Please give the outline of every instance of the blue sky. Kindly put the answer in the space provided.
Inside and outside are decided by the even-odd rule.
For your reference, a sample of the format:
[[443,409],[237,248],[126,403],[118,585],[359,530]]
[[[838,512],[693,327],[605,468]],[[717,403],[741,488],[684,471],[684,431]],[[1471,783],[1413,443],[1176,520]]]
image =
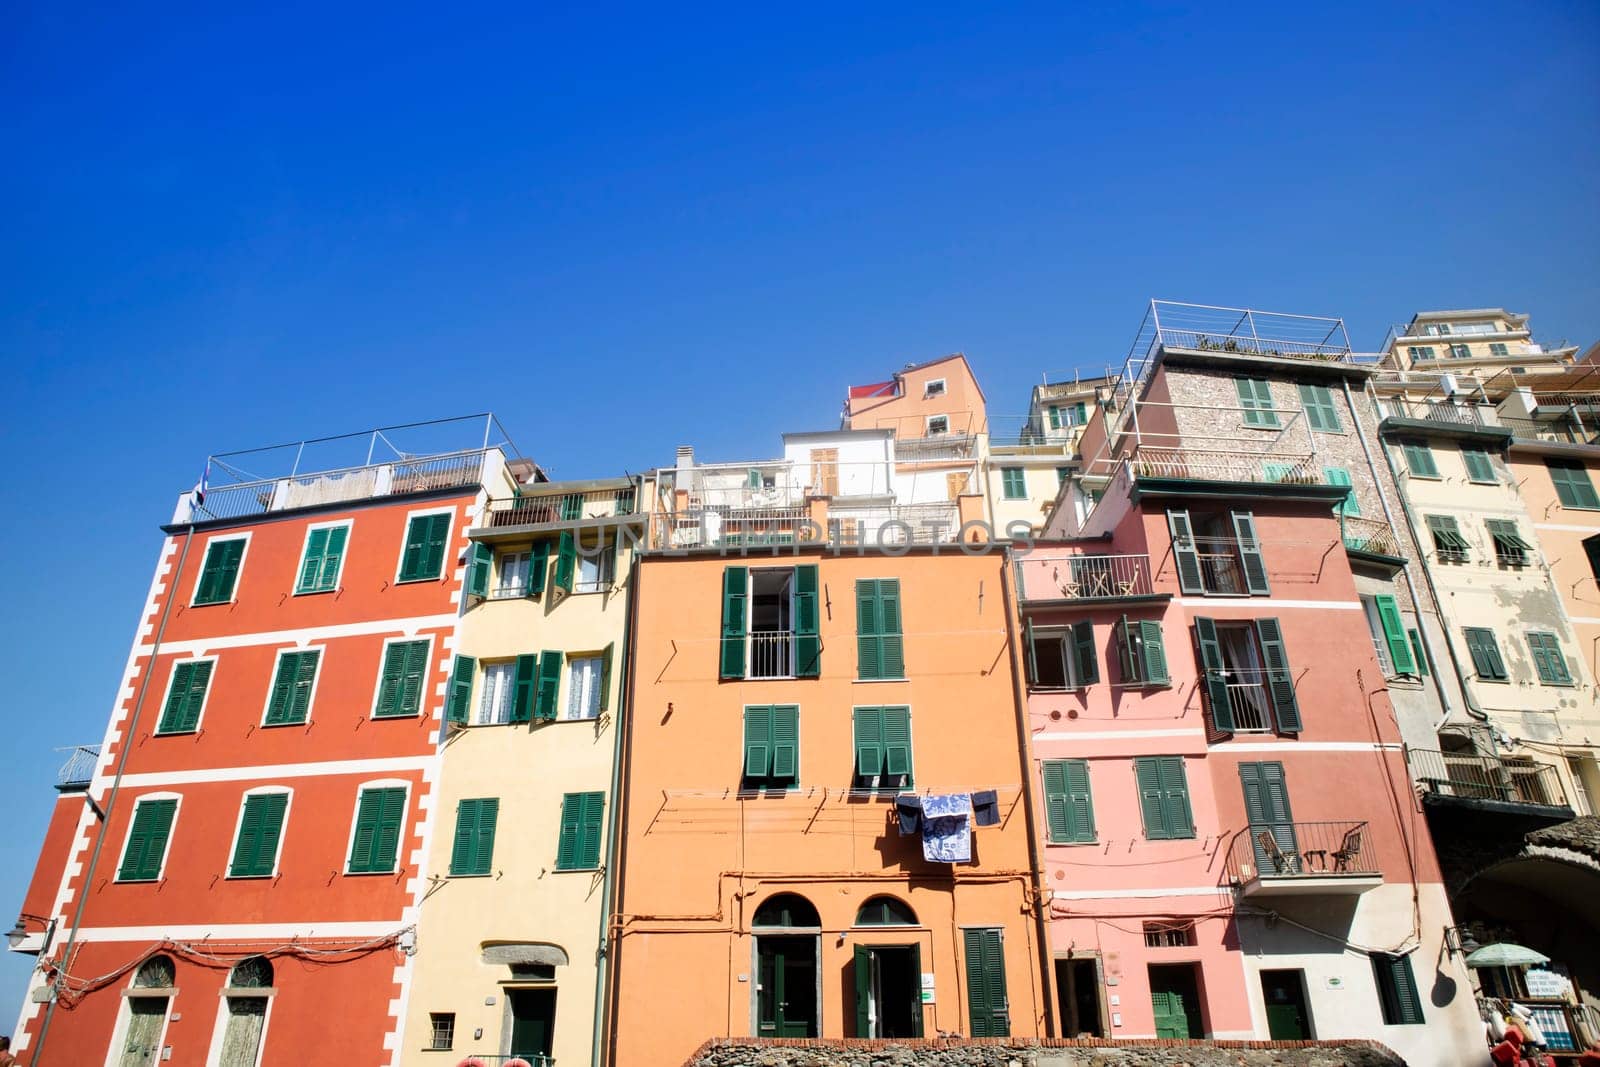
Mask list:
[[[301,6],[110,12],[12,4],[0,42],[0,196],[0,353],[7,381],[0,432],[11,459],[0,548],[15,568],[3,645],[10,691],[4,777],[11,832],[0,839],[0,908],[20,904],[53,798],[55,746],[100,740],[170,506],[209,453],[491,408],[554,477],[591,477],[668,462],[679,442],[712,459],[776,453],[778,431],[832,426],[846,386],[955,349],[968,352],[997,414],[1021,413],[1038,378],[1120,365],[1150,297],[1345,317],[1358,347],[1375,347],[1388,324],[1423,308],[1501,306],[1531,313],[1539,339],[1600,339],[1600,6],[1574,3],[1266,5],[1047,5],[981,13],[977,5],[644,11]],[[0,1034],[11,1030],[29,960],[0,959]]]

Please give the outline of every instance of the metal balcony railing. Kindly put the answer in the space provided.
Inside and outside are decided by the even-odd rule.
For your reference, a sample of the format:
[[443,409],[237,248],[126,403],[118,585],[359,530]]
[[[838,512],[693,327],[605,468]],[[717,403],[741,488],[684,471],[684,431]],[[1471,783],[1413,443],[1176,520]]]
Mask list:
[[1399,557],[1403,556],[1399,542],[1392,529],[1384,522],[1351,516],[1341,516],[1341,529],[1343,542],[1349,550]]
[[92,781],[99,761],[100,745],[82,745],[57,751],[68,753],[57,774],[56,788],[61,791],[68,791],[86,788]]
[[1581,418],[1571,413],[1554,419],[1535,419],[1500,415],[1499,420],[1501,425],[1511,430],[1515,438],[1556,443],[1589,444],[1600,441],[1600,419],[1591,424],[1594,428],[1585,425]]
[[746,677],[760,679],[794,677],[795,634],[792,630],[778,631],[752,631],[749,636],[749,667]]
[[1231,670],[1224,672],[1226,692],[1234,723],[1232,732],[1236,734],[1273,733],[1275,728],[1271,701],[1264,670]]
[[1391,409],[1400,417],[1445,424],[1476,427],[1496,425],[1492,417],[1486,417],[1486,409],[1475,405],[1461,405],[1420,401],[1411,401],[1395,398],[1390,401]]
[[1230,849],[1227,867],[1230,879],[1239,884],[1259,878],[1263,880],[1353,877],[1370,877],[1380,874],[1371,841],[1368,823],[1364,821],[1328,821],[1253,825],[1235,837]]
[[[1059,428],[1050,427],[1047,416],[990,416],[988,422],[990,448],[1026,448],[1044,450],[1059,450],[1070,449],[1095,411],[1095,403],[1090,397],[1086,405],[1086,419],[1084,424],[1063,423]],[[1063,405],[1070,409],[1075,401]]]
[[1436,796],[1472,800],[1489,800],[1507,803],[1560,807],[1568,807],[1568,801],[1557,769],[1551,765],[1474,753],[1411,749],[1408,754],[1413,777],[1422,791]]
[[463,452],[317,472],[210,488],[203,502],[192,507],[192,519],[197,522],[242,518],[289,509],[456,488],[468,488],[482,483],[485,456],[493,450],[477,449]]
[[1042,557],[1023,557],[1020,562],[1024,598],[1040,600],[1058,599],[1077,600],[1111,599],[1152,594],[1148,554],[1102,555],[1084,555],[1074,554]]
[[1247,589],[1237,555],[1232,552],[1202,552],[1198,554],[1203,583],[1207,593],[1223,595],[1246,595]]
[[1204,480],[1298,484],[1321,484],[1322,477],[1311,456],[1293,454],[1283,455],[1266,452],[1178,448],[1145,445],[1139,448],[1131,461],[1133,472],[1139,477],[1160,477]]
[[959,535],[960,515],[958,502],[953,500],[910,504],[830,508],[828,536],[831,542],[840,545],[916,545],[954,542]]
[[627,516],[637,512],[637,496],[633,487],[613,488],[575,492],[547,491],[542,487],[530,487],[518,497],[490,500],[487,525],[493,527],[535,525]]

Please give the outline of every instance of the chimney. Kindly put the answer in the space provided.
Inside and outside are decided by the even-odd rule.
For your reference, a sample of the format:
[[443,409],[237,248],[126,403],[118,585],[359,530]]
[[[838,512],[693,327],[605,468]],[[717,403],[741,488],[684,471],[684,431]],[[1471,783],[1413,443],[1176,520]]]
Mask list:
[[676,465],[679,469],[694,467],[694,451],[692,446],[682,445],[677,448],[676,453]]

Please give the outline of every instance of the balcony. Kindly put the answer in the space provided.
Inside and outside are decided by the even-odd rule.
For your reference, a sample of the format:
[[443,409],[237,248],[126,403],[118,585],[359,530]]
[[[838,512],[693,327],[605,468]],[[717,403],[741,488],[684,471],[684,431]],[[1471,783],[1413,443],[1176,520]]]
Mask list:
[[1019,560],[1023,596],[1024,600],[1047,601],[1062,600],[1078,602],[1111,601],[1153,596],[1149,556],[1145,554],[1102,555],[1067,554],[1042,556],[1026,555]]
[[1301,485],[1321,485],[1322,478],[1312,456],[1243,450],[1147,446],[1139,447],[1131,462],[1134,472],[1140,477],[1146,477]]
[[75,792],[85,790],[92,781],[99,762],[100,750],[99,745],[82,745],[57,751],[68,753],[57,774],[56,789],[61,792]]
[[1341,516],[1341,530],[1343,542],[1349,551],[1385,556],[1392,558],[1405,558],[1399,542],[1390,526],[1384,522],[1351,516]]
[[1277,823],[1270,826],[1253,826],[1235,836],[1227,864],[1229,878],[1246,898],[1289,896],[1332,896],[1357,895],[1382,885],[1382,877],[1373,851],[1369,825],[1363,821]]
[[1499,417],[1500,424],[1512,432],[1514,439],[1579,445],[1600,443],[1600,420],[1592,420],[1588,426],[1574,411],[1552,419],[1541,419],[1504,416]]
[[841,546],[892,546],[952,543],[957,540],[962,520],[958,501],[951,500],[922,503],[873,506],[840,506],[827,509],[829,542]]
[[[1045,417],[991,415],[988,420],[990,447],[995,449],[1071,454],[1075,443],[1082,432],[1084,424],[1065,423],[1058,428],[1051,427]],[[1088,414],[1092,419],[1094,408],[1093,397],[1088,402]]]
[[795,676],[795,633],[791,630],[775,631],[752,631],[749,636],[749,664],[746,677],[753,679],[791,678]]
[[1408,753],[1411,772],[1426,804],[1434,806],[1453,806],[1547,818],[1559,822],[1574,817],[1558,772],[1554,766],[1525,759],[1510,759],[1470,752],[1452,752],[1412,749]]
[[1234,734],[1273,734],[1276,729],[1271,698],[1268,688],[1266,671],[1259,669],[1226,669],[1222,673],[1234,725],[1230,732]]
[[636,489],[629,483],[619,483],[608,487],[569,491],[554,486],[536,484],[527,486],[515,497],[493,500],[489,502],[485,525],[492,528],[535,526],[629,517],[637,513]]
[[1410,401],[1394,398],[1387,401],[1388,406],[1395,417],[1453,426],[1478,427],[1492,426],[1496,424],[1492,410],[1478,405],[1460,405],[1440,402]]

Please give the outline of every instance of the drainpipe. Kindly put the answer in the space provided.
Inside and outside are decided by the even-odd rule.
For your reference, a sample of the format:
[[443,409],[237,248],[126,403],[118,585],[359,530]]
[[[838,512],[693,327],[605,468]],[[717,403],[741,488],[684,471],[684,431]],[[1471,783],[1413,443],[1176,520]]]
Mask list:
[[[631,560],[623,634],[617,663],[619,670],[617,711],[614,720],[615,739],[610,787],[611,807],[608,822],[607,861],[602,879],[602,904],[599,935],[599,957],[597,961],[593,1028],[591,1044],[591,1067],[602,1067],[601,1045],[608,1008],[607,983],[608,967],[616,948],[611,933],[613,871],[617,873],[617,888],[620,893],[621,870],[619,859],[621,843],[619,828],[623,806],[619,794],[622,762],[624,753],[624,723],[630,718],[632,693],[630,658],[640,571],[638,555],[640,542],[635,544]],[[642,493],[643,481],[640,477],[635,487],[635,499],[639,506],[644,503]],[[644,535],[647,540],[649,534],[649,514],[647,510]]]
[[[1464,706],[1469,715],[1483,722],[1488,722],[1488,715],[1476,707],[1448,626],[1444,622],[1442,601],[1430,570],[1424,564],[1421,569],[1439,617],[1449,660],[1460,684]],[[1363,428],[1358,417],[1355,421],[1359,441],[1372,471],[1386,519],[1392,528],[1396,527],[1394,516],[1382,487]],[[1429,658],[1438,663],[1426,627],[1421,620],[1422,613],[1410,575],[1408,566],[1402,569],[1419,621],[1419,631]],[[1420,547],[1423,542],[1406,494],[1398,493],[1400,505],[1414,543]],[[1382,454],[1391,477],[1398,488],[1400,476],[1389,452],[1380,442],[1379,450]],[[1447,719],[1452,711],[1445,686],[1440,683],[1437,688]],[[1347,380],[1342,380],[1342,386],[1353,416],[1355,411],[1353,399]],[[1366,386],[1367,395],[1376,410],[1377,398],[1369,377]],[[1495,741],[1491,732],[1491,745]]]

